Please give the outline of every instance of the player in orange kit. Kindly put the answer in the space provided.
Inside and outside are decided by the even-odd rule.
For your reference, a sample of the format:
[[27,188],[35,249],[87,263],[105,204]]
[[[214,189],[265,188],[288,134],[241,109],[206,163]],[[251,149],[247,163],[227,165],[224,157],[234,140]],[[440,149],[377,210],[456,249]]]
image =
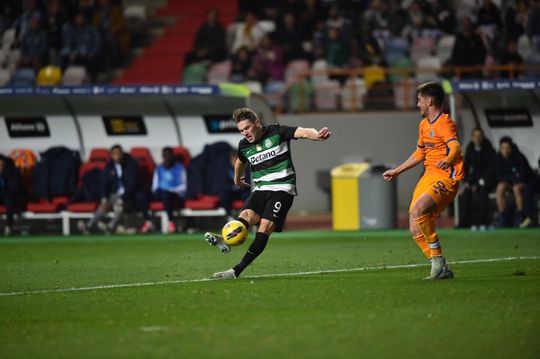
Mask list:
[[448,205],[454,198],[458,191],[458,181],[463,178],[463,158],[454,121],[441,110],[445,94],[441,85],[434,82],[430,82],[420,85],[417,89],[417,105],[423,118],[419,126],[419,135],[416,151],[404,162],[398,167],[386,171],[382,174],[385,180],[390,181],[403,172],[424,161],[425,172],[415,188],[409,210],[409,221],[410,233],[425,255],[432,263],[430,276],[425,279],[436,279],[453,278],[453,274],[442,254],[442,249],[434,225],[434,220]]

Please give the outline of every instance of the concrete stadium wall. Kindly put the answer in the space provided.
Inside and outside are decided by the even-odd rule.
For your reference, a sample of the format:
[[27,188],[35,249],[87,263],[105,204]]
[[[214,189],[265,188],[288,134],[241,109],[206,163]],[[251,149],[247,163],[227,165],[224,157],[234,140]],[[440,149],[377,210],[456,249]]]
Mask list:
[[[329,210],[328,196],[317,186],[316,173],[321,170],[329,171],[334,167],[343,163],[370,160],[374,164],[399,164],[409,156],[415,148],[418,134],[418,125],[420,118],[418,112],[397,112],[387,113],[370,112],[358,114],[325,114],[283,115],[278,117],[279,122],[285,125],[320,128],[327,125],[332,131],[334,136],[329,140],[321,143],[299,140],[292,143],[292,151],[294,164],[298,174],[297,182],[299,195],[290,211],[297,212],[324,212]],[[398,208],[405,211],[408,206],[413,188],[421,173],[421,165],[398,177]]]

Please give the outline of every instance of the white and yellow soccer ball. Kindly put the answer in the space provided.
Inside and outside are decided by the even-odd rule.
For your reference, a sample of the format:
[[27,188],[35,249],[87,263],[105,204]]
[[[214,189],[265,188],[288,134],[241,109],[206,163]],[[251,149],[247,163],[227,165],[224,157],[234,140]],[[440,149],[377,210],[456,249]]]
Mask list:
[[241,222],[237,220],[232,220],[224,225],[222,231],[222,235],[223,241],[227,244],[231,246],[238,246],[244,243],[248,235],[248,231],[245,225]]

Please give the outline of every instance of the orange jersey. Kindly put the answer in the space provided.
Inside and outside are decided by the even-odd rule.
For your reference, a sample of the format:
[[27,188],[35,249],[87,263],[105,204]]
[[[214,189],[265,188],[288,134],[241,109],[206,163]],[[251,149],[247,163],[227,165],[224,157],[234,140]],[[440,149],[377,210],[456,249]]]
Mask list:
[[446,114],[441,112],[431,123],[427,117],[420,122],[419,129],[418,147],[422,152],[424,156],[424,165],[426,170],[426,174],[431,174],[460,180],[464,178],[463,165],[463,155],[461,154],[457,157],[452,165],[449,169],[445,170],[435,167],[440,160],[445,160],[450,150],[448,146],[449,141],[459,141],[455,122]]

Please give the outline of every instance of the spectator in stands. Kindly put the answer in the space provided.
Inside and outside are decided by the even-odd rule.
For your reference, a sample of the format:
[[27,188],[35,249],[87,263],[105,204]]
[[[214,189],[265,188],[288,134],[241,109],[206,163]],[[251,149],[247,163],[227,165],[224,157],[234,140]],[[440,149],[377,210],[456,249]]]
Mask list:
[[477,19],[477,25],[480,31],[485,35],[489,37],[493,37],[496,29],[501,28],[502,23],[501,21],[500,12],[496,5],[490,0],[483,0],[482,5],[478,10]]
[[540,0],[536,0],[530,10],[526,24],[526,33],[529,38],[533,48],[533,52],[540,53]]
[[130,37],[125,27],[122,7],[117,5],[112,4],[111,0],[99,0],[99,5],[93,15],[93,25],[100,32],[102,54],[105,58],[104,68],[116,67],[125,64],[124,55],[128,52],[130,43]]
[[530,181],[531,170],[527,160],[514,143],[510,137],[502,137],[499,142],[499,153],[495,156],[494,165],[497,184],[496,193],[498,213],[497,222],[497,227],[504,227],[509,224],[510,212],[506,202],[506,195],[509,191],[513,194],[515,202],[514,226],[522,226],[528,217],[524,212],[524,198],[523,194],[526,184]]
[[465,152],[464,167],[465,177],[462,187],[463,192],[461,196],[463,213],[460,217],[463,221],[459,226],[471,226],[472,230],[480,229],[484,230],[490,225],[489,194],[494,189],[494,176],[491,164],[496,153],[490,141],[485,137],[482,129],[478,127],[472,130],[471,141],[468,145]]
[[344,39],[338,29],[334,28],[330,28],[328,31],[328,39],[325,45],[325,51],[327,63],[330,68],[342,68],[347,64],[348,60],[348,50]]
[[48,46],[47,33],[41,27],[41,15],[36,12],[32,16],[28,29],[26,30],[21,42],[21,58],[19,62],[19,67],[33,67],[36,71],[47,61]]
[[[451,60],[452,65],[457,66],[482,66],[484,63],[486,55],[486,50],[480,36],[476,33],[471,20],[468,16],[462,19],[462,32],[458,34],[452,51]],[[473,78],[481,77],[481,71],[469,72],[471,71],[461,73],[461,78]]]
[[16,22],[16,27],[19,41],[22,41],[25,35],[26,31],[30,28],[33,18],[37,16],[41,19],[42,13],[39,8],[37,0],[25,0],[24,2],[22,14]]
[[[126,209],[133,205],[138,187],[138,168],[136,162],[129,154],[125,153],[120,145],[114,145],[110,149],[111,159],[107,164],[102,174],[101,183],[101,200],[97,210],[92,218],[87,222],[79,221],[78,226],[80,231],[87,234],[97,226],[107,233],[114,233]],[[107,212],[112,209],[114,213],[113,219],[107,224],[101,222],[104,218]]]
[[303,43],[304,48],[305,52],[312,51],[312,43],[313,35],[315,31],[317,22],[319,19],[321,11],[319,2],[316,0],[304,0],[305,7],[300,16],[295,18],[298,19],[299,27]]
[[[516,41],[513,39],[509,39],[505,50],[501,55],[499,61],[500,65],[522,65],[524,61],[521,55],[519,54]],[[504,78],[509,78],[511,74],[510,71],[502,71],[500,75]],[[513,70],[513,78],[517,78],[520,74],[520,70]]]
[[260,45],[255,54],[252,61],[251,77],[259,81],[264,85],[269,81],[283,81],[284,77],[284,71],[283,52],[280,46],[274,45],[270,36],[267,33],[263,38]]
[[505,12],[504,25],[504,30],[510,37],[514,39],[518,39],[525,31],[527,24],[530,9],[529,0],[516,0],[514,6],[509,6]]
[[361,62],[364,66],[379,65],[383,63],[383,57],[381,49],[377,40],[373,35],[372,31],[367,24],[361,24],[360,32],[357,37],[358,51],[358,55]]
[[232,82],[239,83],[249,80],[249,74],[251,67],[252,60],[251,59],[251,54],[248,48],[244,46],[239,49],[236,54],[232,55],[231,80]]
[[206,21],[197,31],[193,45],[192,51],[186,55],[185,61],[186,65],[195,62],[215,63],[223,60],[225,55],[225,30],[223,26],[219,21],[218,17],[218,13],[216,9],[210,9],[207,13]]
[[13,23],[20,15],[22,11],[22,5],[20,0],[4,0],[3,5],[0,9],[0,35],[6,30],[11,27]]
[[232,47],[231,49],[231,53],[235,54],[241,47],[245,46],[251,51],[255,50],[258,46],[265,32],[258,24],[258,20],[255,14],[251,12],[246,13],[244,23],[237,26]]
[[[174,206],[176,201],[178,208],[182,208],[184,203],[187,187],[187,175],[186,170],[183,165],[174,154],[173,150],[169,146],[162,149],[162,155],[163,163],[155,168],[154,172],[151,191],[152,191],[152,200],[162,202],[166,211],[169,222],[169,233],[174,233],[176,230],[176,225],[174,221]],[[140,205],[144,215],[145,221],[139,233],[147,233],[153,230],[154,226],[150,218],[148,201],[144,194],[139,196]]]
[[0,204],[5,206],[6,218],[6,224],[4,228],[4,235],[9,236],[12,232],[15,212],[18,198],[20,194],[22,184],[19,171],[16,168],[12,159],[6,156],[0,155]]
[[442,32],[446,34],[453,34],[455,30],[456,24],[455,12],[450,6],[447,1],[443,0],[436,0],[432,6],[431,11],[426,20],[437,28]]
[[304,51],[302,46],[303,39],[301,30],[296,23],[296,19],[293,14],[289,12],[284,14],[282,21],[282,25],[278,27],[275,36],[275,41],[283,50],[283,60],[285,64],[295,59],[300,59],[307,58],[307,55]]
[[51,51],[52,49],[55,57],[59,54],[62,44],[63,28],[66,22],[66,16],[63,10],[61,5],[60,0],[49,0],[47,8],[46,25],[49,47]]
[[100,37],[97,31],[91,26],[87,24],[84,14],[78,13],[75,19],[75,27],[67,26],[64,32],[64,43],[61,52],[61,65],[64,69],[70,65],[81,65],[86,67],[91,77],[95,78],[97,58],[98,57],[100,42]]

